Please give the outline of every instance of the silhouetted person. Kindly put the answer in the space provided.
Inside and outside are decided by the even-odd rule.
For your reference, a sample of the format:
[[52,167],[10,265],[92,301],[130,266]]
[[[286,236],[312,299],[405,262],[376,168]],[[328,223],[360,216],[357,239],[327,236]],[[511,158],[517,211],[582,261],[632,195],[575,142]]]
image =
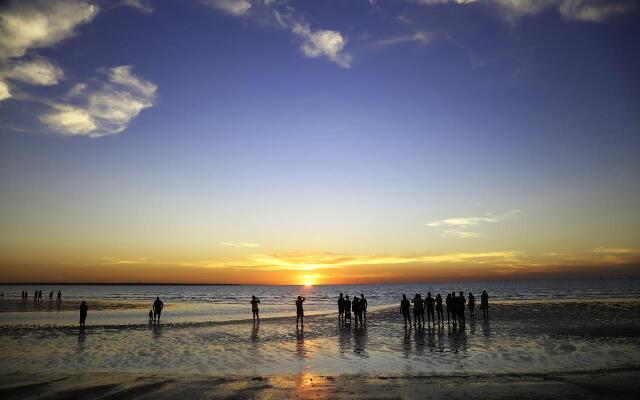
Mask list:
[[470,317],[474,317],[475,315],[475,298],[471,292],[469,292],[468,299],[468,304],[470,315]]
[[258,298],[253,295],[252,296],[252,300],[250,301],[252,308],[252,316],[254,321],[256,321],[256,318],[259,323],[259,310],[258,305],[260,302],[259,298]]
[[42,290],[38,291],[38,302],[42,302],[43,298],[42,295],[42,291],[40,291]]
[[80,327],[83,328],[85,327],[85,322],[87,317],[88,307],[85,301],[82,301],[81,305],[80,306]]
[[457,317],[458,313],[457,310],[458,304],[458,300],[456,296],[455,297],[455,292],[451,293],[450,303],[448,307],[448,313],[450,309],[450,314],[453,321],[454,328],[457,324]]
[[164,305],[162,301],[157,297],[153,304],[153,308],[154,320],[155,320],[159,323],[160,322],[161,314]]
[[350,324],[351,322],[351,313],[352,303],[348,295],[346,295],[345,300],[345,316],[344,314],[345,321],[345,325],[348,318],[349,322]]
[[59,290],[57,294],[57,302],[61,302],[62,300],[62,294],[60,290]]
[[415,294],[414,299],[411,301],[414,305],[413,311],[414,317],[415,326],[417,327],[420,323],[424,324],[424,304],[420,294]]
[[410,303],[408,299],[406,298],[406,294],[403,294],[400,306],[400,310],[403,317],[405,328],[407,327],[407,320],[409,323],[409,327],[411,326],[410,307]]
[[435,320],[434,311],[435,301],[430,292],[429,291],[426,300],[427,321],[428,324],[431,321],[435,326]]
[[487,293],[484,289],[481,296],[481,300],[480,309],[482,310],[483,314],[483,318],[488,318],[489,316],[489,310],[488,312],[489,306],[489,301],[488,303],[489,297]]
[[364,294],[361,294],[360,303],[363,315],[364,315],[364,320],[368,319],[367,318],[367,314],[368,302],[366,298],[365,300]]
[[49,302],[52,302],[53,300],[53,296],[54,292],[52,290],[49,295]]
[[337,300],[339,315],[339,324],[344,323],[344,316],[345,300],[343,296],[343,293],[340,293],[338,301]]
[[3,302],[4,297],[4,293],[2,292],[0,292],[0,302]]
[[35,291],[34,294],[34,300],[33,298],[34,303],[36,303],[38,299],[38,291]]
[[149,315],[148,313],[149,320],[149,324],[152,324],[154,320],[153,310],[149,310]]
[[359,327],[358,326],[358,321],[360,321],[360,325],[362,328],[362,306],[360,302],[360,299],[356,296],[354,296],[352,303],[352,309],[354,313],[355,319],[355,328]]
[[299,321],[301,326],[305,325],[304,324],[304,318],[303,303],[306,299],[304,297],[298,296],[296,302],[295,301],[296,307],[296,326],[298,327]]
[[438,322],[439,325],[444,323],[443,308],[443,301],[441,296],[438,292],[435,299],[436,305],[436,311]]
[[466,321],[465,318],[465,312],[466,300],[462,291],[459,292],[458,303],[458,321],[461,327],[463,327]]

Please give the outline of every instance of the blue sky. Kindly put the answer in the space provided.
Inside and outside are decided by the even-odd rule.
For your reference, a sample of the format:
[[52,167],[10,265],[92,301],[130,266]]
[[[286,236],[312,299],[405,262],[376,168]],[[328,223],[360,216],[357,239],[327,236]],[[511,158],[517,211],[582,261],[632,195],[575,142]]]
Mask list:
[[43,277],[65,277],[64,268],[116,271],[125,280],[146,268],[194,268],[205,281],[209,270],[237,280],[237,265],[251,266],[259,282],[274,281],[260,272],[316,271],[316,280],[329,282],[344,257],[360,271],[353,279],[406,279],[406,269],[419,268],[426,277],[444,267],[475,275],[562,272],[578,267],[601,272],[603,267],[635,274],[640,256],[640,214],[636,203],[640,193],[640,95],[639,8],[634,1],[548,0],[406,1],[259,1],[237,0],[96,2],[71,0],[5,2],[0,9],[0,244],[6,280],[19,279],[19,267],[38,265]]

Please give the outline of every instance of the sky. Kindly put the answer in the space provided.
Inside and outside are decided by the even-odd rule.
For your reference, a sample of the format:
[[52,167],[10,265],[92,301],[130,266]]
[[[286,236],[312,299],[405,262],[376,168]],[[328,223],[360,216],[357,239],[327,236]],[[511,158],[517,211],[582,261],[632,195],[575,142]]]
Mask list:
[[312,284],[640,276],[640,3],[626,0],[391,0],[297,1],[289,0],[37,1],[0,1],[0,282],[94,282]]

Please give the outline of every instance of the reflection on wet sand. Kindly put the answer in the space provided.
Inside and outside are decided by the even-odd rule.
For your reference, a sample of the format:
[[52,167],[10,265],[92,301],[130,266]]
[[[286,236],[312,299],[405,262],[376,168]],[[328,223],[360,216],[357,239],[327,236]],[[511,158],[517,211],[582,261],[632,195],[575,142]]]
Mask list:
[[363,358],[367,358],[369,357],[366,351],[367,333],[366,329],[360,328],[354,330],[354,353]]
[[299,359],[303,359],[303,360],[308,358],[308,355],[307,350],[305,346],[304,329],[297,329],[296,332],[296,354]]
[[80,328],[78,332],[77,343],[77,347],[76,349],[77,353],[83,353],[85,349],[85,345],[86,337],[85,328]]

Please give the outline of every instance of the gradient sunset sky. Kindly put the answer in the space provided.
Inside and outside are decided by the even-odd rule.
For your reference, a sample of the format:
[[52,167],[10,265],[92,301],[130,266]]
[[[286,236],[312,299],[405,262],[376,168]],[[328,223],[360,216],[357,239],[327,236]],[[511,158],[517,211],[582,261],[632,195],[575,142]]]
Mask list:
[[290,1],[286,0],[30,1],[0,1],[0,282],[159,282],[300,284],[429,281],[583,276],[640,276],[640,4],[624,0],[398,0]]

